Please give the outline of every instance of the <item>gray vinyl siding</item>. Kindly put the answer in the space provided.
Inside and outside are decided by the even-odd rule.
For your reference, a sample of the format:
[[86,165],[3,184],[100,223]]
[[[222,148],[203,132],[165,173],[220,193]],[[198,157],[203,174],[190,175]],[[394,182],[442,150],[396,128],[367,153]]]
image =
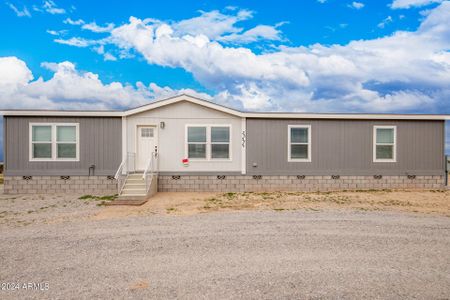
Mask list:
[[[114,175],[121,162],[122,153],[122,138],[121,117],[4,117],[5,174],[10,176],[31,175],[88,175],[90,165],[95,165],[95,175]],[[37,122],[74,123],[79,123],[79,134],[80,146],[79,161],[73,162],[54,161],[50,162],[38,162],[29,160],[29,123],[39,123]]]
[[[443,175],[445,167],[444,160],[444,121],[354,120],[304,120],[266,119],[247,119],[247,174],[260,175],[369,175]],[[389,163],[373,162],[373,125],[397,125],[397,162]],[[312,162],[288,162],[288,125],[297,125],[311,125],[312,136],[311,152]],[[252,167],[255,162],[258,167]]]

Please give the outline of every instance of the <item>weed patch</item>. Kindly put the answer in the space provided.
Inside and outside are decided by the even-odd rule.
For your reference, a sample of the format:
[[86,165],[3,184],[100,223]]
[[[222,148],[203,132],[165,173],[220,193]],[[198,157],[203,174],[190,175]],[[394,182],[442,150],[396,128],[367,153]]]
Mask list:
[[102,201],[98,204],[97,204],[98,206],[105,205],[107,201],[112,201],[116,199],[117,199],[117,194],[113,195],[98,196],[90,195],[84,195],[78,198],[80,200],[87,200],[98,201]]
[[236,197],[236,193],[230,192],[223,194],[230,200],[231,200]]

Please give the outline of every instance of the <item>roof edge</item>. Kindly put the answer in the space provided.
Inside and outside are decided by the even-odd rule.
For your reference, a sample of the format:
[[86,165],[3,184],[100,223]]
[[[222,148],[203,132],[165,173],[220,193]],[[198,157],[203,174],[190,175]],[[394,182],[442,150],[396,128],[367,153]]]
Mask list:
[[80,117],[84,116],[89,117],[125,117],[179,102],[186,101],[236,116],[246,118],[288,119],[357,119],[362,120],[366,119],[393,120],[450,120],[450,114],[407,114],[383,113],[379,114],[373,113],[309,113],[287,112],[246,112],[227,107],[204,99],[183,93],[175,96],[158,100],[141,106],[126,110],[118,111],[120,110],[43,110],[39,109],[29,110],[23,109],[0,110],[0,115],[7,116],[76,116]]

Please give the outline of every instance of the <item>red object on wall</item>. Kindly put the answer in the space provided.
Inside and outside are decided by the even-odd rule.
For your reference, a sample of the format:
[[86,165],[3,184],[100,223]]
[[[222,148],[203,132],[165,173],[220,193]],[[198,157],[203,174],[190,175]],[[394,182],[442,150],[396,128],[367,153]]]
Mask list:
[[184,158],[183,160],[182,158],[182,162],[184,166],[188,166],[189,164],[189,159],[188,158]]

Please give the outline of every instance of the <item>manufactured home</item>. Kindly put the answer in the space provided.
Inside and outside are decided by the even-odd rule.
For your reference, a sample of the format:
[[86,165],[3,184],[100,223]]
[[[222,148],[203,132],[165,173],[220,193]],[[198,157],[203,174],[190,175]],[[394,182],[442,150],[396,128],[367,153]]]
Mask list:
[[123,198],[145,197],[157,191],[297,191],[406,188],[439,189],[445,186],[445,122],[449,115],[399,114],[327,114],[242,112],[187,95],[181,95],[125,111],[8,110],[1,112],[4,117],[4,159],[5,193],[86,193],[97,194],[118,193]]

